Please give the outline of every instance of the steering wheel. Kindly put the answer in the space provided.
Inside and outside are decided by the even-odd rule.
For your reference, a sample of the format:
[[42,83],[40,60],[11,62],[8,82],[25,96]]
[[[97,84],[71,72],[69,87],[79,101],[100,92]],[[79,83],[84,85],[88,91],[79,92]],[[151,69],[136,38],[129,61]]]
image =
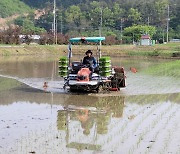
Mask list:
[[82,68],[90,68],[92,66],[89,64],[84,64],[83,63]]

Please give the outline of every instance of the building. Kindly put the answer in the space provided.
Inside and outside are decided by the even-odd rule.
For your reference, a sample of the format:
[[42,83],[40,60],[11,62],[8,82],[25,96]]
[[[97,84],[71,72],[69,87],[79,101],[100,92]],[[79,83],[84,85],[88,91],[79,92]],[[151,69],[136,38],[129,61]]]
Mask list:
[[39,43],[40,37],[41,39],[40,35],[19,35],[19,36],[21,43],[25,43],[27,38],[31,40],[30,42],[33,43]]
[[146,34],[147,35],[143,35],[141,36],[140,45],[151,45],[151,40],[150,36]]

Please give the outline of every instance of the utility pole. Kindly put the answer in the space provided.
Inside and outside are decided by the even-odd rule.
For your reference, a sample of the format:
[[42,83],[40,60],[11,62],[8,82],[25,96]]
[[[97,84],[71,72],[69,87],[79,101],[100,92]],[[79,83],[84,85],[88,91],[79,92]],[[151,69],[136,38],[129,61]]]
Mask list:
[[[99,34],[100,38],[102,35],[102,21],[103,23],[102,14],[102,7],[101,9],[101,17],[100,21]],[[101,56],[101,48],[102,42],[100,41],[99,54],[99,59]]]
[[168,7],[167,10],[168,8],[167,17],[167,31],[166,29],[167,34],[167,38],[166,42],[168,43],[169,39],[169,23],[170,19],[169,14],[169,5],[168,3]]
[[54,16],[53,25],[53,30],[54,42],[56,43],[57,42],[56,39],[56,30],[57,32],[56,27],[56,0],[54,0],[54,7],[53,12]]
[[150,23],[150,17],[148,15],[148,27]]
[[120,25],[121,29],[121,41],[120,39],[122,45],[122,35],[123,37],[122,33],[123,29],[122,31],[123,25],[122,26],[123,19],[121,19],[121,27]]
[[57,43],[57,18],[56,20],[56,33],[55,37],[56,35],[55,40],[56,45]]
[[163,29],[163,45],[165,40],[164,37],[164,27]]
[[63,34],[63,24],[62,15],[62,11],[61,13],[61,34]]
[[103,23],[102,18],[102,7],[101,9],[101,16],[100,21],[99,34],[100,38],[102,35],[102,21]]

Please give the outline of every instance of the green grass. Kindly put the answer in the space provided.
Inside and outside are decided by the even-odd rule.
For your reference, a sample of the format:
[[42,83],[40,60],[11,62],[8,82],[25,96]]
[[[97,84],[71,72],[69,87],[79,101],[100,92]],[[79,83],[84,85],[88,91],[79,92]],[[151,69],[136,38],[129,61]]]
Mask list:
[[167,76],[171,77],[180,78],[180,60],[176,60],[174,61],[168,62],[156,65],[153,66],[145,70],[144,73],[151,75],[163,76]]
[[0,92],[3,91],[12,89],[16,87],[20,86],[20,83],[17,81],[13,79],[9,79],[0,77]]
[[[180,58],[180,43],[169,43],[167,44],[160,44],[152,46],[145,46],[125,45],[103,45],[101,49],[103,55],[114,56],[112,55],[127,56],[148,57],[167,58],[171,58],[173,57]],[[0,55],[34,55],[38,54],[42,55],[45,54],[56,55],[58,54],[62,56],[67,55],[68,50],[67,49],[67,45],[23,45],[17,46],[13,45],[12,47],[5,47],[6,45],[1,46],[0,44]],[[72,48],[73,54],[80,54],[84,55],[85,51],[89,49],[93,50],[93,51],[95,55],[97,49],[96,45],[73,45]],[[3,51],[6,50],[6,52]]]
[[153,46],[137,46],[135,47],[131,50],[125,50],[129,56],[139,56],[156,57],[162,57],[166,58],[171,57],[175,57],[175,55],[180,55],[180,43],[169,43],[167,44],[157,44]]

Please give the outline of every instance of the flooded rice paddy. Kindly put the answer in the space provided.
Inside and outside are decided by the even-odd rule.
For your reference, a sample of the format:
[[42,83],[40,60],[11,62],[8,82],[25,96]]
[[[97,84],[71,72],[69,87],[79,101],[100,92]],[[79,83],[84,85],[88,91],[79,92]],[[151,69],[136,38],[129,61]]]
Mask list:
[[[180,81],[177,74],[171,75],[166,74],[162,75],[151,75],[145,72],[150,68],[155,67],[160,64],[164,64],[171,60],[150,60],[128,59],[112,58],[112,64],[118,66],[124,66],[126,73],[126,87],[119,92],[115,92],[100,94],[90,93],[92,94],[77,93],[73,94],[63,90],[63,79],[58,76],[58,66],[57,57],[0,57],[0,154],[27,154],[31,153],[42,154],[72,154],[80,153],[85,154],[134,154],[145,153],[154,154],[167,153],[176,154],[180,153],[180,125],[179,121],[180,117]],[[135,67],[138,73],[132,73],[129,67]],[[45,90],[43,86],[44,82],[48,82],[48,86]]]

